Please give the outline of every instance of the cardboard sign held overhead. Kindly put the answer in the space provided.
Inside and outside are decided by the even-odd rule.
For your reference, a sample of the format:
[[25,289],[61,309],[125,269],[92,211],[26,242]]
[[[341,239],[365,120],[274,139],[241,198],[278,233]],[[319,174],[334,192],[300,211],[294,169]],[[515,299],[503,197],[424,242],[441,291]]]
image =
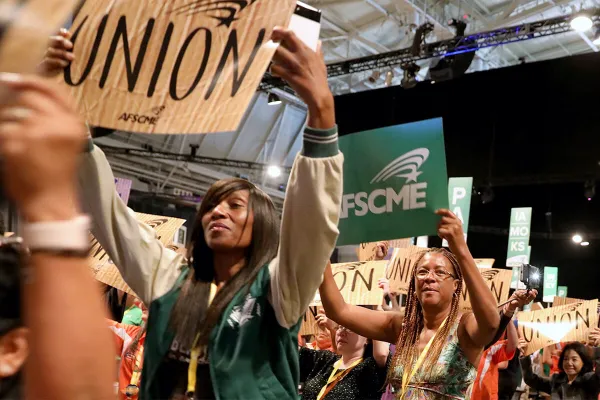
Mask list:
[[428,249],[410,245],[410,246],[402,248],[395,248],[391,258],[387,266],[385,276],[389,280],[390,290],[403,294],[407,294],[408,289],[412,275],[414,264],[421,253]]
[[517,314],[519,334],[528,344],[524,355],[529,355],[536,351],[549,345],[561,342],[568,342],[572,341],[587,342],[590,330],[598,325],[598,316],[597,312],[598,300],[590,300],[571,304],[534,311],[520,312]]
[[561,297],[555,296],[554,299],[553,305],[555,306],[559,306],[576,303],[580,302],[584,302],[585,300],[573,298],[565,297]]
[[[492,293],[497,304],[503,304],[509,297],[510,285],[512,274],[511,270],[487,268],[481,268],[480,272],[486,283]],[[460,308],[463,311],[472,311],[471,302],[470,297],[466,289],[466,285],[463,284],[463,290]]]
[[305,313],[301,326],[299,333],[301,336],[312,335],[316,335],[319,331],[319,326],[316,321],[317,310],[318,306],[310,306]]
[[0,72],[27,73],[33,73],[38,65],[42,60],[48,46],[48,39],[50,35],[56,34],[61,25],[65,22],[75,6],[76,0],[30,0],[26,1],[8,0],[0,0],[0,17],[2,21],[2,29],[0,33]]
[[[357,305],[381,305],[383,297],[383,291],[378,285],[378,280],[384,277],[387,261],[371,261],[369,262],[358,262],[350,263],[332,264],[332,272],[337,285],[346,303]],[[318,291],[312,305],[321,305]]]
[[80,111],[91,125],[118,130],[146,133],[210,133],[236,130],[276,48],[270,41],[271,30],[276,26],[287,26],[295,6],[295,0],[254,0],[232,1],[208,0],[144,0],[95,0],[85,2],[73,24],[73,35],[75,62],[65,70],[64,80],[70,87]]
[[[95,279],[101,282],[138,297],[125,282],[106,252],[94,237],[90,234],[91,240],[90,265]],[[152,215],[151,214],[135,213],[138,221],[145,223],[153,228],[156,232],[158,239],[167,247],[181,254],[185,255],[185,248],[180,248],[172,243],[174,236],[177,231],[185,222],[185,220],[176,218]]]
[[372,261],[376,258],[377,248],[377,242],[373,242],[371,243],[361,243],[357,248],[357,254],[359,261]]

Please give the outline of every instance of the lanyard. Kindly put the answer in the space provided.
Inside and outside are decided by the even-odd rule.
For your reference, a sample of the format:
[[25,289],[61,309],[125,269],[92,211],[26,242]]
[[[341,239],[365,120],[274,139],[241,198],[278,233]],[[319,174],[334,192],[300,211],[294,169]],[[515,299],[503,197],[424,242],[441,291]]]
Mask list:
[[338,369],[342,362],[342,359],[338,360],[335,364],[332,372],[325,386],[324,385],[316,399],[321,400],[325,396],[356,366],[363,361],[362,357],[352,363],[349,367],[344,370],[337,373]]
[[409,374],[407,369],[405,368],[403,372],[402,383],[402,390],[400,399],[403,400],[405,397],[408,386],[410,382],[418,370],[421,366],[434,340],[437,336],[441,329],[443,328],[447,321],[447,318],[446,318],[436,332],[430,339],[418,358],[416,362],[413,366]]
[[[199,335],[197,334],[194,341],[191,352],[190,356],[190,360],[188,370],[188,380],[187,389],[186,393],[188,398],[193,399],[195,390],[196,389],[197,375],[198,359],[201,353],[202,347],[197,345]],[[212,282],[208,305],[211,304],[216,294],[218,288],[216,284]],[[206,351],[206,346],[202,346],[205,347],[205,353]]]
[[143,353],[143,345],[139,345],[135,355],[135,359],[134,366],[132,374],[129,385],[125,388],[124,393],[128,399],[130,399],[139,394],[139,388],[138,384],[140,379]]

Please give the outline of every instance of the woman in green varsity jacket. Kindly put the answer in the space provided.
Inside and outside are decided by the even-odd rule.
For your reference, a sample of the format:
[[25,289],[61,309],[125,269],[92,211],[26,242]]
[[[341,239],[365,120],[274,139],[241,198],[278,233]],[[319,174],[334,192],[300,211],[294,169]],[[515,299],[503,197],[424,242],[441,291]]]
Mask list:
[[246,180],[232,179],[219,181],[210,188],[200,207],[192,233],[187,259],[163,246],[151,228],[139,222],[115,192],[113,175],[103,152],[92,144],[84,160],[80,176],[84,204],[95,220],[94,235],[108,253],[127,283],[150,309],[140,396],[142,400],[192,397],[198,399],[296,399],[299,376],[297,337],[301,318],[321,283],[324,270],[337,240],[339,212],[342,193],[342,172],[343,156],[338,149],[333,100],[327,84],[326,68],[321,53],[312,51],[290,31],[275,29],[272,39],[281,43],[274,57],[271,72],[286,80],[308,106],[308,116],[302,152],[297,156],[288,182],[280,233],[275,209],[270,197]]

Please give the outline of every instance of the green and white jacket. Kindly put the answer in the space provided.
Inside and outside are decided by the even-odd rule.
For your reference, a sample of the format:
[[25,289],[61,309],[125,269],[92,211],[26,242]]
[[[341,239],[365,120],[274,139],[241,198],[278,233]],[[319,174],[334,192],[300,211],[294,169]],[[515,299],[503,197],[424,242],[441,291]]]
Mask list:
[[[321,283],[324,270],[336,243],[342,190],[343,155],[338,151],[337,128],[329,130],[305,129],[303,150],[296,158],[290,176],[284,203],[278,256],[261,270],[249,291],[242,289],[232,300],[212,333],[208,351],[211,381],[217,399],[296,399],[299,376],[297,337],[301,318]],[[144,400],[155,399],[160,378],[155,374],[166,355],[175,336],[169,325],[170,315],[185,277],[185,261],[182,256],[163,246],[152,228],[138,221],[116,193],[112,171],[103,152],[91,144],[83,162],[80,178],[83,206],[94,219],[93,233],[118,268],[126,282],[150,308],[140,398]]]

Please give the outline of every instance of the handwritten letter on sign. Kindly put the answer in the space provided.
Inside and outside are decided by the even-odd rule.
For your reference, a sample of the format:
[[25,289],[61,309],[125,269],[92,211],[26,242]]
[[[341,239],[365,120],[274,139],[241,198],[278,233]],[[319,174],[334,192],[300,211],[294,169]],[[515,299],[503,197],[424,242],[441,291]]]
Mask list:
[[[387,261],[372,261],[368,262],[361,262],[334,264],[332,266],[332,272],[337,286],[346,302],[350,304],[359,305],[381,305],[383,297],[383,291],[378,285],[378,280],[384,277]],[[320,305],[320,297],[318,291],[312,305]]]
[[287,26],[296,2],[292,0],[246,0],[240,1],[192,0],[93,0],[85,3],[73,24],[73,35],[75,62],[65,70],[64,80],[71,87],[80,111],[91,125],[120,130],[147,133],[210,133],[235,130],[239,123],[276,49],[269,41],[272,28],[276,26]]
[[598,300],[590,300],[578,303],[574,303],[535,311],[522,312],[518,313],[518,326],[519,336],[523,338],[528,344],[524,355],[532,354],[535,351],[555,343],[575,341],[586,342],[588,338],[590,330],[598,325],[598,317],[597,310]]

